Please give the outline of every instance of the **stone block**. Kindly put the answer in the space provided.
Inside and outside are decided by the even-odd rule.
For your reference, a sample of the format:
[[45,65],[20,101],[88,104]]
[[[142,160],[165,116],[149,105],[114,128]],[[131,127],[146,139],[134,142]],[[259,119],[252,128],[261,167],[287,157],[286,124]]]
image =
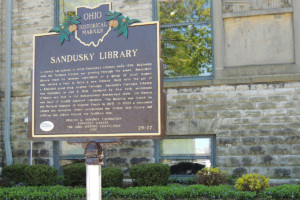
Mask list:
[[176,120],[168,121],[167,124],[167,134],[174,135],[179,135],[188,133],[188,128],[189,120],[185,119],[183,120]]
[[128,162],[127,164],[127,160],[128,159],[119,157],[115,157],[113,158],[107,158],[106,161],[106,165],[110,167],[129,167]]
[[272,178],[290,178],[291,176],[291,169],[288,169],[284,167],[280,168],[275,168],[271,171],[273,171],[273,175]]
[[275,92],[274,89],[261,89],[263,90],[258,90],[258,95],[267,96],[274,95]]
[[244,97],[243,91],[229,91],[228,94],[229,97],[234,97],[235,99],[238,98],[243,98],[243,95]]
[[279,129],[273,130],[273,135],[276,136],[282,136],[289,135],[293,136],[291,135],[296,135],[298,134],[298,130],[294,129],[286,128],[281,128]]
[[300,155],[300,144],[293,144],[292,147],[292,154],[295,155]]
[[245,103],[237,103],[236,105],[236,109],[241,110],[250,110],[255,109],[255,104],[251,102],[247,102]]
[[281,129],[286,127],[286,124],[284,123],[263,123],[265,124],[261,124],[261,129],[267,129],[272,130],[277,129]]
[[195,112],[195,118],[198,119],[208,119],[217,117],[218,112],[216,111],[204,111],[200,112]]
[[266,109],[262,112],[265,114],[263,115],[267,117],[270,116],[283,116],[287,115],[288,111],[287,113],[287,109]]
[[260,165],[267,166],[274,166],[278,165],[278,157],[273,155],[271,156],[272,155],[268,155],[260,157]]
[[259,117],[263,116],[263,111],[259,110],[244,110],[243,112],[243,116],[246,117]]
[[300,108],[288,108],[288,114],[291,115],[300,115]]
[[269,153],[273,155],[283,155],[290,154],[292,153],[292,149],[291,146],[287,145],[271,145],[273,146],[269,146]]
[[291,95],[295,94],[295,88],[276,88],[275,90],[275,94],[286,95]]
[[256,145],[257,143],[257,137],[243,137],[245,138],[241,138],[241,140],[242,144],[247,145]]
[[251,130],[249,131],[254,130],[260,129],[258,128],[260,127],[259,124],[255,123],[251,123],[249,124],[242,124],[242,129],[245,130]]
[[109,148],[105,150],[105,156],[108,157],[115,157],[119,156],[118,151],[117,149],[113,148]]
[[232,130],[231,132],[231,136],[234,137],[243,137],[247,135],[248,134],[247,131],[243,130]]
[[252,174],[254,173],[262,175],[265,175],[266,177],[270,177],[270,173],[268,168],[264,166],[263,167],[257,166],[252,166],[254,167],[249,167],[249,173],[253,173]]
[[212,92],[204,93],[204,97],[202,98],[224,98],[228,97],[228,93],[227,92],[223,92],[220,91],[216,92]]
[[40,152],[40,156],[43,157],[49,157],[50,155],[49,150],[47,149],[41,149]]
[[287,124],[287,128],[294,129],[300,129],[300,122],[292,122],[294,123],[289,123]]
[[33,161],[34,164],[49,165],[50,165],[50,161],[49,158],[34,158]]
[[266,150],[265,149],[263,146],[251,146],[249,149],[249,155],[265,155]]
[[244,91],[244,96],[257,96],[258,92],[257,94],[257,90],[247,90],[249,91]]
[[272,95],[274,96],[269,96],[268,99],[269,101],[274,102],[280,102],[289,100],[289,96],[287,95]]
[[300,136],[299,135],[296,135],[292,136],[286,136],[285,141],[286,144],[299,144],[300,142]]
[[240,138],[222,138],[218,137],[217,140],[217,146],[225,146],[229,144],[233,146],[235,146],[240,143]]
[[295,117],[289,116],[282,116],[284,117],[279,116],[275,116],[274,118],[273,116],[273,123],[284,123],[293,122],[294,118]]
[[242,165],[245,166],[251,166],[253,162],[253,161],[252,157],[247,156],[243,156],[242,159]]
[[205,106],[205,110],[214,110],[218,111],[221,110],[225,112],[229,110],[232,110],[235,106],[235,104],[233,103],[229,103],[225,104],[213,104],[207,105]]
[[249,85],[237,85],[236,87],[236,91],[242,91],[249,90],[250,89]]
[[232,118],[232,123],[235,124],[243,124],[243,125],[251,123],[251,119],[249,118]]
[[127,155],[127,157],[131,155],[134,150],[133,148],[121,148],[120,150],[119,148],[119,153],[121,157],[126,157]]
[[238,97],[240,98],[236,98],[236,102],[239,103],[244,103],[249,102],[249,99],[246,97]]
[[229,118],[238,118],[242,117],[242,112],[238,110],[234,111],[230,110],[225,110],[227,111],[221,111],[219,114],[220,117]]
[[278,158],[278,159],[280,166],[300,166],[300,155],[294,155],[282,154],[284,155],[280,155]]
[[257,108],[260,109],[276,109],[277,108],[277,104],[273,102],[261,102],[257,103]]
[[140,157],[142,158],[132,158],[130,161],[131,165],[136,165],[140,164],[149,163],[149,161],[152,161],[150,159],[145,157]]
[[238,130],[241,126],[238,124],[232,125],[234,124],[223,124],[225,125],[221,125],[220,128],[221,131],[228,130]]

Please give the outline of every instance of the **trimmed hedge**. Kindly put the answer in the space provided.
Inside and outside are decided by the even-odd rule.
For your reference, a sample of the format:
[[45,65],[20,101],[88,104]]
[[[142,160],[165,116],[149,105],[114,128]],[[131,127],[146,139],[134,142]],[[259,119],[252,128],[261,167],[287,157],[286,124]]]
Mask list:
[[133,185],[136,186],[146,186],[163,185],[167,185],[170,173],[170,168],[168,165],[152,163],[148,163],[146,164],[136,165],[130,168],[130,175],[133,180]]
[[64,177],[63,184],[66,186],[73,186],[71,187],[78,186],[85,186],[86,184],[86,167],[84,163],[74,163],[76,164],[72,164],[64,166],[62,169]]
[[58,171],[54,168],[46,165],[33,165],[31,166],[27,166],[24,171],[25,173],[26,184],[30,185],[31,186],[53,185],[55,185],[57,180]]
[[102,178],[102,187],[122,187],[123,183],[123,171],[119,168],[104,168],[103,167],[101,176]]
[[26,184],[25,173],[25,168],[29,165],[21,164],[14,164],[12,165],[11,165],[3,167],[2,172],[2,177],[3,183],[5,180],[5,185],[2,186],[7,186],[19,184]]
[[55,168],[45,165],[31,165],[19,164],[15,164],[13,165],[7,166],[3,168],[2,173],[2,177],[4,182],[6,182],[4,186],[17,185],[29,185],[33,186],[50,185],[55,185],[57,180],[57,171]]
[[[76,164],[71,164],[63,167],[64,183],[65,186],[73,186],[71,187],[78,186],[85,186],[86,184],[86,167],[84,163],[74,163]],[[117,168],[105,167],[107,168],[101,168],[102,187],[122,187],[123,181],[123,172],[121,169]]]
[[[149,199],[153,200],[182,199],[191,200],[204,198],[211,199],[251,200],[258,199],[260,200],[265,199],[272,200],[284,199],[295,200],[300,199],[300,185],[285,185],[268,188],[263,192],[257,194],[254,192],[236,191],[230,186],[226,185],[214,186],[194,185],[190,186],[172,185],[166,186],[140,187],[132,187],[124,189],[120,188],[102,188],[102,195],[103,199],[108,200],[133,199]],[[27,187],[23,186],[21,187],[16,187],[6,188],[0,187],[0,199],[13,200],[17,199],[42,200],[83,200],[86,196],[86,188],[75,188],[59,186],[47,186],[33,187],[31,186]]]

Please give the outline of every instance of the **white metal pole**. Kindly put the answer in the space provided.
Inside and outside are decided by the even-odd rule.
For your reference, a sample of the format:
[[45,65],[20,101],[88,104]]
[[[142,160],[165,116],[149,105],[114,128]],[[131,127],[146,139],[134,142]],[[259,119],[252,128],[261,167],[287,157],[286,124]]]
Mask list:
[[87,200],[102,200],[102,196],[101,189],[102,188],[101,183],[101,165],[87,165],[86,163],[86,186],[87,196]]

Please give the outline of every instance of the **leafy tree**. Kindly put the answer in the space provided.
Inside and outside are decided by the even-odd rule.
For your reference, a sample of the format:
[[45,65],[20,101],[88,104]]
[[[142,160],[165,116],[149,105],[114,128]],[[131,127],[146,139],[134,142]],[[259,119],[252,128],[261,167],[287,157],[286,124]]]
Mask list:
[[162,56],[165,66],[165,76],[191,76],[198,75],[206,71],[211,72],[212,56],[212,47],[210,17],[210,9],[209,0],[166,0],[160,1],[159,8],[159,18],[162,25]]

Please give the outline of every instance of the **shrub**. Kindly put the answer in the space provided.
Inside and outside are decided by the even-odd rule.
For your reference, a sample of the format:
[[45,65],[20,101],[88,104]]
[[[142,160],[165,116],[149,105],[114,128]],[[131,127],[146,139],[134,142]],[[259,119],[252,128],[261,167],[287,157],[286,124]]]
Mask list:
[[197,171],[196,178],[196,182],[199,184],[203,184],[208,186],[217,185],[223,184],[226,183],[227,178],[226,173],[225,171],[221,171],[220,169],[216,167],[216,168],[211,167],[209,168],[204,168],[198,172]]
[[197,172],[205,167],[205,165],[203,165],[196,163],[185,162],[181,162],[177,164],[170,167],[170,171],[171,175],[187,175],[196,174]]
[[177,183],[185,185],[191,185],[197,183],[195,182],[195,178],[194,176],[192,177],[180,177],[174,176],[176,177],[171,177],[169,178],[169,182],[170,184]]
[[102,169],[102,187],[122,187],[123,183],[123,173],[122,169],[118,168],[113,168],[107,167]]
[[170,174],[170,168],[169,166],[164,164],[148,163],[149,164],[134,165],[130,170],[130,175],[133,180],[133,184],[136,186],[144,186],[163,185],[167,185],[169,176]]
[[261,192],[262,191],[269,187],[269,178],[266,178],[265,176],[254,173],[255,174],[242,175],[237,181],[235,185],[235,187],[237,190],[244,191]]
[[64,181],[63,182],[65,186],[73,186],[71,187],[78,186],[85,186],[86,182],[86,167],[84,163],[74,163],[76,164],[72,164],[64,166],[62,170],[63,172],[64,177]]
[[55,168],[45,165],[34,165],[30,166],[27,166],[24,171],[25,173],[26,184],[33,186],[50,185],[55,185],[57,180],[57,171]]
[[265,190],[259,193],[258,196],[262,199],[267,199],[268,197],[272,197],[272,199],[300,199],[300,185],[292,185],[288,184],[290,185],[282,185],[268,188]]
[[2,176],[3,184],[5,181],[5,185],[2,186],[6,186],[15,185],[21,183],[25,184],[25,168],[30,165],[20,164],[14,164],[12,165],[11,165],[3,167],[2,172]]

